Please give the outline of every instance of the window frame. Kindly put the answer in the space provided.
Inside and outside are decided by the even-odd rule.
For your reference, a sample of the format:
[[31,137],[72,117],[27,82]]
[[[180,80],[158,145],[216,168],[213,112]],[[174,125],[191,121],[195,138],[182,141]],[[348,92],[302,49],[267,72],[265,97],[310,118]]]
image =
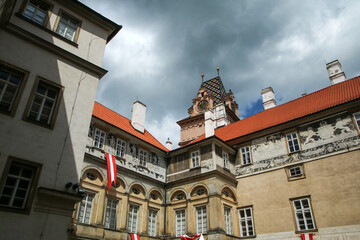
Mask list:
[[[252,206],[245,206],[247,207],[242,207],[238,208],[239,223],[240,237],[243,238],[249,238],[256,237],[255,227],[254,224],[253,211]],[[249,230],[248,221],[251,220],[252,229],[253,233],[252,235],[249,235]],[[241,222],[243,221],[245,222],[246,230],[246,234],[248,235],[244,236],[244,235]],[[251,216],[250,217],[246,215],[246,210],[248,210],[249,208]],[[240,211],[244,211],[244,217],[241,217],[241,215]]]
[[[53,4],[45,0],[38,0],[38,1],[42,2],[47,5],[48,5],[48,8],[44,19],[42,23],[41,24],[33,20],[34,16],[33,15],[31,19],[26,16],[25,17],[25,12],[29,3],[33,5],[34,4],[30,3],[30,0],[24,0],[20,9],[19,14],[23,17],[29,21],[38,25],[41,26],[45,27],[48,23],[51,16],[51,15],[53,8]],[[36,9],[38,9],[37,7]]]
[[[67,41],[69,41],[77,44],[79,36],[82,23],[82,21],[62,9],[59,9],[59,10],[56,21],[54,25],[53,32],[59,36]],[[57,32],[57,28],[58,28],[61,21],[61,19],[63,15],[65,15],[71,20],[73,20],[77,22],[77,26],[74,32],[74,34],[73,39],[69,39]]]
[[[195,207],[195,211],[196,227],[196,233],[199,234],[206,234],[208,229],[207,211],[207,209],[206,205],[202,205],[204,206],[199,206]],[[199,210],[201,211],[200,216],[199,215]],[[201,221],[199,223],[199,219],[200,217]],[[200,227],[200,232],[199,230]]]
[[[299,135],[298,131],[291,131],[284,134],[284,135],[286,143],[288,154],[292,154],[297,153],[302,151],[301,144],[299,137]],[[294,151],[291,151],[289,143],[291,141],[293,143],[294,147]],[[294,139],[295,140],[296,140],[298,144],[298,150],[295,149]],[[296,138],[293,138],[293,134],[297,135],[296,136]],[[289,141],[288,137],[290,134],[291,138]]]
[[[197,168],[201,166],[201,157],[200,150],[195,150],[197,151],[192,151],[190,154],[191,169],[192,168]],[[194,162],[198,164],[196,166],[194,163]]]
[[[95,147],[95,148],[103,150],[105,147],[106,139],[106,135],[107,135],[106,131],[103,131],[102,129],[95,127],[94,133],[93,136],[94,136],[93,139],[93,147]],[[99,142],[98,146],[95,145],[96,141],[95,138],[96,140],[96,133],[98,129],[100,132],[100,136],[98,142]],[[101,133],[104,133],[103,142],[102,147],[99,146],[101,145],[99,145],[101,141],[100,142],[101,137]]]
[[[117,138],[116,143],[115,152],[115,156],[120,157],[120,158],[125,159],[126,153],[127,142],[119,138]],[[119,145],[119,141],[120,143],[120,147],[118,147]],[[123,151],[123,157],[122,154],[122,149]],[[124,144],[124,146],[121,145]],[[117,153],[119,152],[120,154]],[[123,150],[122,148],[123,146]]]
[[157,222],[158,210],[149,208],[148,211],[148,231],[149,236],[153,237],[157,236]]
[[141,148],[139,148],[139,156],[138,154],[139,162],[139,166],[145,168],[147,168],[149,160],[148,161],[149,155],[148,151],[145,150]]
[[[241,166],[244,166],[251,165],[253,162],[252,158],[251,145],[246,145],[241,147],[240,148],[241,164]],[[248,154],[248,158],[244,159],[244,154],[246,157],[246,154]],[[247,151],[244,152],[243,154],[243,149]],[[246,150],[247,148],[249,150]],[[245,159],[245,163],[244,161]]]
[[[79,204],[77,216],[77,219],[78,223],[90,225],[92,221],[91,220],[93,209],[94,204],[94,200],[96,196],[96,193],[92,192],[88,191],[90,192],[85,192],[84,196],[82,200]],[[93,196],[91,201],[90,212],[89,218],[88,222],[85,222],[86,210],[88,207],[88,199],[89,195],[91,195]],[[85,204],[85,208],[83,218],[84,219],[80,220],[80,215],[82,207],[84,200],[86,201]]]
[[0,180],[0,195],[1,197],[5,184],[5,183],[9,174],[9,171],[13,163],[18,165],[22,165],[26,167],[33,168],[34,170],[33,176],[28,190],[24,205],[22,208],[15,208],[11,206],[8,206],[0,205],[0,211],[4,211],[13,212],[17,213],[30,214],[31,207],[34,200],[35,195],[42,167],[42,164],[32,162],[27,160],[21,159],[15,157],[9,156],[2,173]]
[[228,235],[232,235],[231,217],[231,207],[225,206],[224,207],[224,225],[225,233]]
[[[38,76],[33,86],[33,88],[28,99],[28,102],[25,110],[23,116],[23,120],[37,125],[51,129],[53,129],[57,118],[57,116],[59,109],[60,103],[62,102],[62,98],[64,89],[64,87],[57,84],[53,82]],[[53,109],[51,110],[50,119],[49,123],[43,123],[39,121],[31,119],[28,117],[34,101],[37,90],[40,85],[44,86],[47,88],[55,89],[57,91],[57,95],[55,99]]]
[[12,117],[14,116],[18,106],[21,97],[28,79],[29,73],[28,71],[24,70],[10,64],[8,64],[2,61],[0,61],[0,71],[2,68],[2,70],[10,72],[12,74],[22,75],[22,78],[16,93],[16,95],[12,101],[12,104],[9,111],[1,109],[0,108],[0,113],[2,113],[8,115]]
[[[360,111],[352,113],[352,117],[354,122],[355,122],[356,129],[359,135],[360,133],[360,125],[359,127],[360,123],[359,125],[360,121]],[[359,119],[357,119],[356,115],[359,115]]]
[[[127,223],[127,229],[129,232],[130,233],[137,233],[137,227],[139,216],[140,206],[135,204],[129,204],[128,216]],[[135,226],[133,226],[134,220],[135,218]],[[135,213],[135,211],[131,211],[132,208],[133,210],[137,209]]]
[[[317,231],[316,224],[313,211],[312,208],[311,199],[310,195],[308,196],[304,196],[290,199],[292,207],[293,217],[294,215],[294,220],[296,228],[296,233],[312,232]],[[297,210],[295,206],[295,201],[300,201],[302,207],[303,205],[302,200],[307,200],[308,206],[309,207],[304,209],[307,210],[309,210],[313,227],[314,228],[310,229],[306,226],[309,224],[305,220],[304,223],[306,227],[306,229],[300,229],[299,220],[297,216]],[[305,212],[304,214],[303,208],[300,209],[300,210],[303,216],[303,220],[305,216]]]
[[229,155],[228,153],[223,151],[222,153],[222,157],[224,162],[224,168],[228,170],[230,169],[229,159]]
[[[104,224],[104,228],[116,230],[117,218],[117,208],[120,200],[112,198],[107,198],[107,202],[105,207]],[[110,214],[114,213],[112,212],[115,211],[115,215],[113,216]],[[111,203],[111,206],[109,206],[109,203]],[[115,209],[113,205],[113,204],[115,204]],[[109,213],[108,217],[107,218],[108,211]]]
[[[296,164],[288,166],[283,169],[285,169],[288,180],[289,181],[293,181],[306,178],[305,171],[305,169],[304,164],[300,163],[301,164]],[[291,173],[291,169],[299,167],[301,172],[301,174],[295,175],[292,176]]]
[[[179,209],[175,210],[175,233],[176,237],[179,237],[184,235],[185,233],[186,235],[186,210],[184,209]],[[180,213],[181,214],[180,219],[178,213]],[[178,222],[180,222],[179,226],[178,223]],[[178,221],[179,220],[181,221]]]

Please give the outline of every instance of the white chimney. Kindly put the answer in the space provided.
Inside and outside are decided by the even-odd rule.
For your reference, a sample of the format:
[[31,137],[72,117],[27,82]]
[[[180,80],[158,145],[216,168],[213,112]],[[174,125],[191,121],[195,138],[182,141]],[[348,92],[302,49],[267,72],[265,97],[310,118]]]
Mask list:
[[346,79],[345,73],[343,72],[342,67],[339,61],[337,60],[335,60],[331,62],[326,64],[326,66],[329,76],[330,82],[331,80],[332,85],[345,81]]
[[215,120],[215,127],[218,128],[227,125],[227,122],[225,106],[223,103],[221,103],[215,106],[215,112],[214,116]]
[[132,114],[131,125],[138,131],[142,133],[144,133],[145,118],[146,110],[146,105],[137,100],[133,103]]
[[272,87],[267,87],[269,88],[262,89],[262,94],[261,92],[263,102],[263,106],[265,110],[272,108],[276,106],[275,96]]
[[213,118],[213,112],[210,108],[209,110],[205,112],[204,117],[205,115],[205,138],[206,138],[210,137],[214,135],[214,130],[215,126]]
[[170,142],[169,137],[166,143],[166,147],[168,150],[172,150],[172,142]]

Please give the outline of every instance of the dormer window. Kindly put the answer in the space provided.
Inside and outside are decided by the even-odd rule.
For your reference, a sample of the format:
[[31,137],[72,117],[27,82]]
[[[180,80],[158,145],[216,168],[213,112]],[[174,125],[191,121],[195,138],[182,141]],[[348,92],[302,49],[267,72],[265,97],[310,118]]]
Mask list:
[[23,16],[41,25],[43,25],[46,19],[48,11],[49,11],[50,7],[50,5],[43,1],[37,0],[29,0],[27,4],[23,13]]
[[79,24],[79,21],[73,18],[63,12],[60,13],[60,18],[55,32],[59,34],[61,36],[71,41],[75,41],[75,39],[77,32]]

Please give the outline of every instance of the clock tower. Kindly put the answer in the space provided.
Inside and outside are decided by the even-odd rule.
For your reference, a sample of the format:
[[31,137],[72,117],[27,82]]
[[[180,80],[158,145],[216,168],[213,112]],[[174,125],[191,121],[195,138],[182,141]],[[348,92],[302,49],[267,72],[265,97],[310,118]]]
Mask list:
[[[217,122],[216,127],[218,128],[231,123],[235,122],[239,120],[238,115],[238,105],[235,100],[233,94],[230,89],[229,92],[226,92],[221,79],[219,75],[218,76],[201,83],[201,85],[198,91],[196,97],[192,101],[192,106],[188,110],[188,117],[177,122],[181,129],[181,140],[179,144],[180,146],[184,146],[205,133],[205,124],[204,113],[210,109],[217,112],[221,111],[225,114],[218,114],[223,116],[221,120],[219,119],[215,119],[215,122]],[[202,77],[204,76],[202,73]]]

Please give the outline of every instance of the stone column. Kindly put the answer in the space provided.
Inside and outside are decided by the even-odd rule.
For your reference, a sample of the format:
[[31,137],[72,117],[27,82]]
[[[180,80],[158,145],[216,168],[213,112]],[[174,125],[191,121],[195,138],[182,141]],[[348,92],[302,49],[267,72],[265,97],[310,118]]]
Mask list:
[[[209,196],[208,217],[209,225],[208,234],[225,234],[225,232],[223,228],[223,220],[222,211],[217,210],[222,208],[221,201],[219,196],[213,195],[214,196]],[[210,211],[211,208],[214,211]]]

